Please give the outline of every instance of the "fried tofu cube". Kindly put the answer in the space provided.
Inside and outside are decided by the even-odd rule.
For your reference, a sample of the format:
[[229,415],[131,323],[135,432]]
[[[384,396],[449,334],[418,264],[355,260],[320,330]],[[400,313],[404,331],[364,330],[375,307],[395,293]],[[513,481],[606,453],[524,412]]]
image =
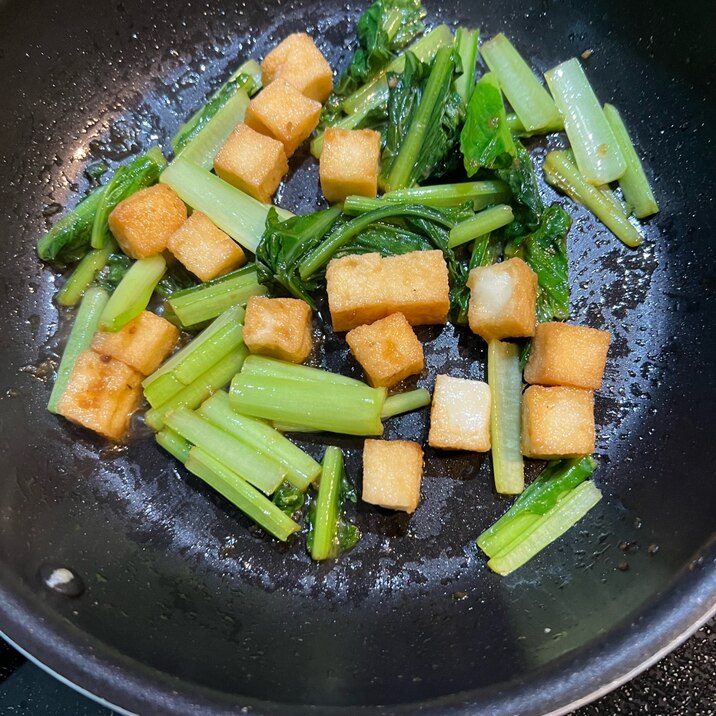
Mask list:
[[413,513],[417,507],[420,499],[420,491],[423,468],[423,452],[421,446],[416,442],[397,440],[393,441],[368,439],[364,442],[363,463],[363,476],[362,497],[363,501],[389,509]]
[[468,321],[471,330],[486,340],[534,336],[536,317],[537,276],[523,260],[516,257],[500,263],[474,269],[470,272],[467,283],[471,291],[468,312]]
[[549,322],[537,325],[532,343],[531,352],[523,374],[527,383],[555,386],[559,385],[592,390],[600,388],[612,335],[608,331],[556,322]]
[[124,363],[145,376],[154,372],[174,349],[179,338],[179,330],[167,320],[149,311],[144,311],[116,332],[98,331],[93,338],[91,348],[99,354],[109,356]]
[[292,298],[269,298],[258,296],[252,296],[247,303],[244,324],[244,342],[251,352],[273,357],[296,363],[302,363],[312,351],[312,312],[310,306],[304,301]]
[[487,452],[491,449],[490,426],[491,396],[489,385],[481,381],[438,375],[433,393],[428,441],[429,445],[435,448],[481,452]]
[[284,80],[279,78],[273,81],[251,100],[246,112],[245,123],[257,132],[274,138],[282,143],[287,157],[291,156],[302,142],[309,137],[318,124],[322,107],[320,103],[303,95],[294,87]]
[[363,324],[370,323],[396,312],[402,313],[411,325],[440,324],[445,323],[450,304],[447,266],[441,250],[411,252],[397,256],[382,257],[377,253],[347,256],[331,261],[327,267],[326,280],[329,305],[334,331],[346,331]]
[[178,230],[173,233],[169,239],[167,248],[186,268],[197,276],[201,281],[205,282],[224,274],[243,265],[247,259],[242,249],[224,232],[220,229],[203,213],[195,211]]
[[357,326],[346,335],[346,340],[354,357],[363,368],[371,385],[375,387],[390,387],[411,375],[422,372],[424,365],[424,356],[422,346],[403,313],[394,313],[369,325]]
[[282,143],[276,139],[256,131],[243,123],[239,123],[218,152],[214,161],[214,169],[217,175],[230,184],[264,203],[270,203],[271,199],[282,179],[288,171],[288,160]]
[[353,130],[327,128],[324,133],[323,149],[320,158],[319,170],[321,189],[326,199],[331,203],[343,202],[348,195],[359,195],[369,197],[376,197],[379,169],[381,137],[380,133],[371,129]]
[[108,217],[108,222],[110,230],[124,252],[129,256],[136,259],[144,258],[162,253],[166,249],[169,238],[187,219],[187,210],[185,205],[171,188],[163,184],[157,184],[138,191],[117,204]]
[[333,90],[333,74],[329,63],[317,47],[313,39],[305,33],[295,33],[288,36],[267,54],[261,65],[263,86],[266,86],[278,78],[284,80],[294,87],[303,95],[321,103],[325,101]]
[[141,374],[124,363],[107,355],[102,355],[90,350],[82,353],[78,356],[66,389],[58,402],[57,413],[74,422],[114,441],[120,441],[128,430],[131,416],[138,406],[141,398]]
[[594,392],[568,387],[545,387],[532,385],[528,387],[523,394],[522,409],[522,434],[521,441],[523,454],[528,457],[544,459],[575,457],[591,453],[595,450]]

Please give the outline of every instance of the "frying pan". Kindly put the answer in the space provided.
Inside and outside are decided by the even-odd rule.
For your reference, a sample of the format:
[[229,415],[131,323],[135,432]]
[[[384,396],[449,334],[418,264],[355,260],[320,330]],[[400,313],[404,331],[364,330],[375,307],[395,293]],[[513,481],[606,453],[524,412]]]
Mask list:
[[[647,225],[644,247],[630,252],[578,207],[570,237],[573,319],[615,333],[605,384],[597,399],[599,484],[607,497],[579,526],[507,579],[488,573],[473,538],[509,504],[492,493],[488,459],[427,452],[422,506],[411,519],[362,505],[358,517],[365,537],[353,552],[330,564],[312,564],[299,544],[280,546],[250,528],[241,514],[176,466],[147,438],[115,450],[46,412],[47,376],[63,338],[62,317],[52,301],[58,280],[36,260],[33,245],[60,206],[72,205],[89,185],[82,170],[94,158],[118,162],[158,141],[165,145],[178,124],[247,56],[258,56],[289,31],[308,30],[335,64],[347,59],[359,6],[334,0],[266,3],[139,0],[0,3],[0,75],[2,83],[0,201],[4,232],[0,248],[0,285],[3,358],[0,368],[0,627],[6,638],[63,679],[125,711],[146,714],[371,714],[560,714],[627,679],[681,641],[715,609],[716,583],[714,444],[714,232],[712,3],[620,2],[426,2],[432,18],[479,25],[487,36],[504,29],[540,70],[591,48],[587,69],[600,97],[621,107],[652,174],[663,211]],[[421,328],[430,373],[484,376],[485,352],[478,340],[447,328]],[[305,154],[279,199],[288,209],[305,210],[316,204],[316,166]],[[328,334],[318,351],[322,364],[357,374],[341,340]],[[426,416],[420,412],[392,421],[386,437],[426,437]],[[66,588],[49,588],[47,576],[59,566],[76,576]],[[361,474],[356,441],[330,439],[347,449],[350,473]],[[560,141],[552,137],[531,147],[539,157]],[[302,443],[318,454],[322,439],[309,437]],[[568,203],[545,186],[546,199]]]

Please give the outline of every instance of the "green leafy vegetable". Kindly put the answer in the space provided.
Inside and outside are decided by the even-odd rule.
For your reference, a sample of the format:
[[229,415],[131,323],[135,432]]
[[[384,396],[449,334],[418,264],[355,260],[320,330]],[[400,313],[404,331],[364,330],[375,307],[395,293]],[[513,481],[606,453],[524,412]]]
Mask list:
[[238,90],[243,89],[250,97],[261,88],[261,69],[255,61],[249,60],[236,71],[228,81],[219,88],[203,107],[198,110],[190,119],[181,126],[170,142],[175,155],[179,154],[232,98]]
[[285,514],[290,517],[302,509],[305,502],[305,496],[303,492],[289,482],[284,482],[275,492],[272,499],[273,503]]
[[492,559],[487,565],[503,575],[524,563],[552,541],[562,534],[587,512],[601,497],[601,493],[587,479],[597,467],[593,457],[585,457],[549,462],[535,482],[524,491],[505,515],[477,538],[477,545]]
[[135,261],[127,271],[109,299],[100,319],[100,330],[116,332],[138,315],[147,307],[156,286],[166,271],[166,261],[160,254]]
[[97,284],[110,293],[114,292],[117,287],[133,263],[133,260],[124,254],[113,253],[108,258],[105,265],[98,274],[96,280]]
[[257,249],[256,260],[259,281],[268,287],[272,294],[288,294],[307,301],[310,305],[315,306],[312,295],[323,283],[323,267],[332,259],[351,254],[377,252],[384,256],[402,254],[412,251],[438,249],[444,253],[452,281],[458,282],[462,275],[461,265],[448,245],[450,229],[458,223],[473,215],[469,202],[462,206],[441,208],[396,202],[386,202],[354,218],[341,215],[340,206],[280,222],[275,214],[270,213],[265,232]]
[[91,237],[91,246],[96,249],[104,247],[110,236],[108,221],[109,214],[120,202],[141,189],[148,187],[156,183],[162,170],[168,165],[159,147],[153,147],[144,155],[137,157],[127,164],[119,167],[103,191],[100,203],[95,214]]
[[481,168],[503,168],[508,166],[517,153],[514,141],[506,120],[506,113],[501,91],[495,75],[486,72],[476,84],[471,96],[460,138],[460,145],[467,174],[471,177]]
[[426,13],[419,0],[377,0],[360,16],[357,27],[357,38],[359,46],[336,87],[335,95],[342,97],[347,96],[371,79],[391,61],[399,51],[405,47],[418,35],[423,33],[425,28],[423,21]]
[[266,228],[256,251],[257,276],[260,283],[267,286],[272,293],[286,292],[316,307],[310,294],[320,286],[320,277],[316,276],[309,279],[302,279],[299,275],[299,266],[304,256],[313,248],[318,245],[340,216],[341,212],[340,206],[331,209],[295,217],[282,221],[274,209],[270,209],[266,222]]
[[532,160],[526,149],[519,142],[515,141],[516,155],[507,166],[496,170],[497,175],[509,186],[513,196],[513,208],[514,220],[506,230],[506,235],[511,238],[535,231],[540,225],[543,209],[543,205]]
[[334,557],[356,545],[361,536],[358,527],[347,519],[344,507],[347,501],[355,503],[357,499],[355,489],[348,479],[345,470],[342,452],[338,447],[330,446],[326,450],[322,465],[322,471],[317,498],[312,502],[307,515],[308,530],[307,537],[307,548],[313,560],[322,560]]
[[582,204],[588,209],[601,221],[623,242],[630,247],[635,247],[641,245],[643,238],[639,231],[629,220],[624,210],[610,192],[606,192],[601,188],[589,184],[580,173],[570,152],[556,150],[549,153],[545,159],[544,170],[546,180],[576,201]]
[[101,249],[92,250],[81,260],[56,296],[57,304],[64,306],[73,306],[77,304],[86,290],[94,281],[98,273],[106,264],[111,254],[118,247],[112,239]]
[[405,67],[400,75],[389,74],[390,97],[388,104],[388,123],[380,177],[381,184],[387,192],[411,186],[432,176],[438,176],[454,165],[454,148],[459,140],[459,130],[466,110],[460,95],[452,88],[459,59],[453,48],[445,47],[438,50],[430,66],[423,64],[410,52],[406,53]]
[[544,211],[541,226],[534,232],[510,241],[505,248],[505,255],[509,258],[516,256],[527,262],[538,276],[537,317],[540,322],[556,319],[563,320],[569,317],[569,296],[568,263],[566,238],[571,226],[571,217],[558,204],[553,204]]
[[90,249],[92,229],[95,215],[102,199],[104,187],[98,187],[62,218],[45,234],[38,240],[37,249],[39,258],[44,261],[71,264],[83,258]]

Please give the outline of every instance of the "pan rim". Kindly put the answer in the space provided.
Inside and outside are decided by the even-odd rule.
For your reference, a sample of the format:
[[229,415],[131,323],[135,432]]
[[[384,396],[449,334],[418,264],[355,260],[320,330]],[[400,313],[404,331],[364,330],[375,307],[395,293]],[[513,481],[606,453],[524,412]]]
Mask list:
[[153,716],[199,714],[223,716],[243,708],[256,716],[354,714],[372,715],[443,714],[462,716],[478,713],[505,716],[509,714],[561,716],[602,696],[630,680],[678,646],[716,613],[716,534],[691,558],[663,592],[654,597],[604,635],[517,680],[405,704],[347,706],[291,704],[244,698],[187,682],[123,656],[112,647],[96,639],[53,611],[51,604],[30,590],[10,586],[14,577],[0,579],[0,636],[54,677],[97,702],[120,713]]

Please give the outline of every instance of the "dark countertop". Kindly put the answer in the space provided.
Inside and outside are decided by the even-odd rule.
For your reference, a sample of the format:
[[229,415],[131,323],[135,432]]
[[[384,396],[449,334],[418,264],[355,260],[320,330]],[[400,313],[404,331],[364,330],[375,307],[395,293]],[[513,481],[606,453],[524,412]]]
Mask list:
[[[700,630],[681,647],[632,681],[594,703],[575,712],[575,716],[612,716],[616,715],[663,716],[716,716],[716,619]],[[0,714],[9,716],[18,714],[29,716],[109,716],[112,712],[84,698],[28,662],[0,640]]]

